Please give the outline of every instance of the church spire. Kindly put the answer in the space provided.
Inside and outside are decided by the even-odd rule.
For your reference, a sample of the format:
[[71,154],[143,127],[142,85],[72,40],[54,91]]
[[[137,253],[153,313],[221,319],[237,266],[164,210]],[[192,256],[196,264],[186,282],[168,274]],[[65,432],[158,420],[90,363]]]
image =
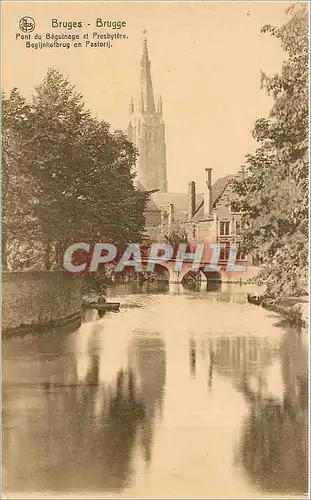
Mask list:
[[137,173],[137,184],[141,189],[152,190],[158,190],[161,192],[167,192],[166,165],[165,127],[162,114],[162,103],[161,99],[155,103],[150,67],[151,67],[148,51],[148,46],[146,36],[146,32],[144,32],[144,36],[140,66],[140,85],[138,101],[140,106],[136,110],[136,106],[131,100],[130,107],[130,122],[128,128],[128,137],[133,142],[139,151],[136,167]]
[[148,54],[148,48],[147,44],[146,31],[144,31],[143,52],[141,62],[141,95],[140,108],[141,112],[154,113],[155,111],[155,107],[153,89],[151,74],[151,65]]

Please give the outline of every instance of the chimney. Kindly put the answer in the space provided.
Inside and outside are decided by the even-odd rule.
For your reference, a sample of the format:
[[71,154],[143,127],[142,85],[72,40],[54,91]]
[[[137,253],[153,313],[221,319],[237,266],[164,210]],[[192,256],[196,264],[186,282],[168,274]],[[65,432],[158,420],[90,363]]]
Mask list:
[[194,181],[190,181],[188,185],[188,221],[191,221],[195,213],[196,205],[196,186]]
[[212,168],[207,168],[205,169],[206,175],[206,182],[204,194],[204,219],[208,219],[211,218],[212,214]]
[[169,205],[168,221],[168,225],[172,225],[174,222],[174,206],[171,202]]

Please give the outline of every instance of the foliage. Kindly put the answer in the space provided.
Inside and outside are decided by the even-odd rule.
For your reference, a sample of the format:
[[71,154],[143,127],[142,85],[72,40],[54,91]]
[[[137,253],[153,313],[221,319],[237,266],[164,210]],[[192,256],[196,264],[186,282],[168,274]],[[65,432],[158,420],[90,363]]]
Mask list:
[[10,246],[16,248],[16,238],[19,238],[20,242],[25,242],[26,226],[33,231],[37,226],[32,214],[32,210],[31,201],[34,195],[33,185],[28,182],[28,177],[21,167],[21,159],[23,156],[23,150],[22,146],[23,140],[27,136],[30,107],[20,95],[17,89],[13,89],[8,99],[4,94],[2,97],[2,232],[3,238],[2,253],[3,267],[7,268],[7,239],[12,242]]
[[[30,105],[15,88],[8,97],[4,96],[3,130],[4,198],[3,225],[5,239],[17,238],[20,242],[43,241],[48,255],[51,245],[65,246],[71,240],[89,241],[102,240],[118,243],[142,240],[145,223],[144,213],[149,194],[134,189],[132,168],[136,162],[137,151],[121,131],[112,132],[108,123],[93,117],[84,108],[82,97],[56,69],[50,69],[43,81],[36,89]],[[51,264],[48,257],[46,264],[49,269]]]
[[188,237],[186,231],[179,229],[171,229],[169,233],[165,235],[165,242],[173,246],[178,244],[179,243],[189,243],[188,241]]
[[96,274],[91,275],[87,275],[84,277],[82,289],[84,295],[88,295],[91,292],[100,293],[104,293],[109,285],[111,285],[112,281],[110,276],[106,269],[102,267]]
[[275,99],[269,117],[258,119],[255,124],[253,134],[259,145],[255,153],[247,156],[244,179],[237,181],[234,189],[236,194],[235,207],[245,212],[243,219],[245,248],[260,260],[262,267],[261,277],[266,283],[268,292],[280,295],[305,293],[308,259],[308,34],[308,15],[306,6],[289,8],[290,19],[283,27],[265,26],[262,31],[269,33],[279,39],[287,56],[280,73],[271,77],[262,74],[262,87]]

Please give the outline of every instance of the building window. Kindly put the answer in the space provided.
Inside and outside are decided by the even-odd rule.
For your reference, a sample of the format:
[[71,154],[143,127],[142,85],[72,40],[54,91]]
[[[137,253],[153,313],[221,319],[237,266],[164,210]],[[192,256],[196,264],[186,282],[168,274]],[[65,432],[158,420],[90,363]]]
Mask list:
[[230,233],[230,222],[228,221],[221,221],[220,224],[220,234],[221,236],[225,235],[229,235]]
[[221,248],[220,253],[220,261],[227,261],[229,257],[230,251],[230,243],[228,242],[226,242],[225,248]]

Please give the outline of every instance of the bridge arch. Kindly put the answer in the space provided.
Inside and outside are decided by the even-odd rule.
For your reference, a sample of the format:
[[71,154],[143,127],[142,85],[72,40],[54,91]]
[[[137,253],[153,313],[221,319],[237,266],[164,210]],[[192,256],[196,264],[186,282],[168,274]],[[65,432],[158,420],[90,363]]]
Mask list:
[[151,281],[156,280],[169,283],[170,279],[170,272],[168,267],[162,264],[158,263],[156,263],[154,267],[154,271],[152,272],[146,273],[149,278],[150,276]]
[[154,266],[153,271],[147,271],[147,263],[145,260],[142,267],[142,272],[137,272],[134,267],[130,266],[119,273],[112,272],[111,275],[114,282],[155,282],[157,281],[184,284],[182,286],[207,283],[207,290],[217,289],[219,287],[222,280],[221,272],[213,269],[206,269],[206,266],[202,266],[197,270],[192,270],[193,262],[183,262],[180,270],[177,270],[176,261],[160,261],[154,262]]
[[123,271],[119,272],[112,271],[111,276],[115,283],[138,282],[152,282],[159,281],[168,283],[170,280],[170,273],[169,268],[161,263],[155,263],[153,271],[147,271],[147,265],[143,263],[142,272],[137,272],[134,267],[130,266],[126,267]]
[[205,268],[201,268],[201,272],[206,276],[207,284],[207,290],[211,291],[220,288],[222,277],[220,271],[217,271],[213,269],[210,269],[206,270]]

